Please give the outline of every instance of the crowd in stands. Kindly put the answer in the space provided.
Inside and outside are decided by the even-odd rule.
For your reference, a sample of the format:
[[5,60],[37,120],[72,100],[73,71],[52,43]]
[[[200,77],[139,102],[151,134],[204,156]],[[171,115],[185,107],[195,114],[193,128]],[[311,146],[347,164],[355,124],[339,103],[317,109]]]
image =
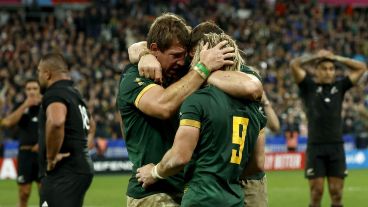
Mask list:
[[[100,1],[84,9],[68,9],[58,8],[38,19],[27,15],[25,11],[16,11],[0,10],[0,77],[1,99],[0,117],[10,113],[19,102],[23,101],[24,97],[22,90],[25,80],[37,77],[36,68],[41,55],[51,51],[61,51],[69,62],[72,77],[85,98],[97,124],[96,137],[100,137],[117,139],[121,137],[118,115],[115,109],[115,101],[120,75],[124,67],[128,62],[127,47],[135,42],[144,40],[152,20],[163,12],[171,12],[181,15],[193,27],[204,20],[213,20],[228,34],[235,38],[244,55],[247,64],[255,66],[263,77],[264,87],[282,124],[282,131],[295,130],[303,136],[307,133],[306,119],[297,87],[292,78],[289,63],[293,57],[315,52],[320,49],[328,49],[340,55],[368,62],[368,8],[354,8],[350,6],[328,6],[307,1],[274,1],[208,0],[196,1],[182,0],[160,1],[126,0],[124,1]],[[368,123],[360,118],[355,106],[368,101],[368,78],[362,80],[358,87],[353,88],[346,97],[344,104],[344,132],[358,135],[368,130]],[[338,73],[342,75],[349,72],[344,66],[338,66]],[[12,137],[11,131],[2,131],[6,137]]]

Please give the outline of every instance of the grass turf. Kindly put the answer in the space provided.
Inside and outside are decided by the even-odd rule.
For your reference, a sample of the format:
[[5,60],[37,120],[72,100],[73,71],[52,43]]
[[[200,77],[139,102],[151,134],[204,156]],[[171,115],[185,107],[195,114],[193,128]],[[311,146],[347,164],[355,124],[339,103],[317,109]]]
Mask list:
[[[302,171],[285,171],[280,172],[268,172],[267,175],[268,181],[269,203],[269,207],[307,206],[309,198],[308,185],[307,180],[304,179]],[[127,186],[129,176],[125,175],[117,175],[113,176],[95,176],[92,184],[85,198],[84,207],[117,207],[126,206],[126,198],[125,193]],[[344,206],[362,206],[367,201],[368,189],[368,170],[350,170],[348,178],[346,180],[343,198],[344,202]],[[17,200],[17,187],[14,180],[0,180],[0,207],[12,207],[16,206]],[[33,185],[33,189],[29,204],[30,207],[37,206],[38,202],[35,185]],[[329,206],[330,204],[327,188],[325,188],[322,206]]]

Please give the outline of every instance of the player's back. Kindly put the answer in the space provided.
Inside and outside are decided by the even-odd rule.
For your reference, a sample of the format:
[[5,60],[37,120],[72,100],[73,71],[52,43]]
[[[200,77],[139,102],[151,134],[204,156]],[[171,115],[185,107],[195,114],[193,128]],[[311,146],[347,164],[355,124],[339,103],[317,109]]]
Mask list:
[[239,183],[239,177],[249,156],[253,150],[260,129],[262,124],[265,120],[263,115],[259,111],[259,104],[255,102],[248,102],[232,98],[213,86],[209,86],[198,91],[189,97],[184,103],[181,109],[182,116],[181,121],[190,121],[197,120],[200,124],[200,137],[191,161],[186,169],[185,174],[188,184],[188,189],[184,195],[182,206],[243,206],[243,195]]

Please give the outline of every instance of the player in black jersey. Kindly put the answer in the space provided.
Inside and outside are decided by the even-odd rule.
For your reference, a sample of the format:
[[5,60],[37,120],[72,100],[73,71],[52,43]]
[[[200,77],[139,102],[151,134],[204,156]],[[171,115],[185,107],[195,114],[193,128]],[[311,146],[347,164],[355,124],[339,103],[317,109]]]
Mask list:
[[38,169],[39,171],[38,162],[38,146],[37,142],[38,138],[38,116],[41,100],[40,87],[37,80],[30,79],[26,81],[25,86],[26,100],[16,108],[16,110],[2,120],[0,126],[8,128],[17,125],[17,136],[19,139],[18,166],[18,174],[17,181],[19,188],[19,206],[23,207],[27,206],[32,187],[32,183],[33,181],[37,182],[39,188]]
[[42,89],[46,89],[42,101],[40,112],[40,138],[39,142],[40,152],[40,165],[41,181],[40,206],[63,207],[70,206],[77,207],[83,205],[84,196],[91,183],[93,176],[92,162],[88,154],[87,143],[87,137],[90,130],[90,120],[86,104],[78,91],[74,88],[69,76],[67,64],[62,55],[58,54],[47,54],[41,60],[38,66],[38,71],[39,81]]
[[[291,65],[292,72],[296,82],[299,86],[301,97],[304,103],[308,120],[308,133],[307,160],[305,172],[305,176],[309,179],[310,192],[311,196],[310,202],[310,206],[320,206],[321,199],[323,194],[324,178],[327,177],[329,193],[330,194],[332,206],[342,206],[342,197],[344,178],[347,174],[345,156],[342,137],[342,119],[341,114],[344,95],[346,91],[356,84],[366,69],[366,65],[361,62],[348,58],[336,55],[329,51],[325,50],[320,50],[314,55],[298,57],[292,60]],[[349,75],[340,79],[336,79],[335,66],[335,62],[339,62],[351,69]],[[313,61],[315,65],[315,73],[314,78],[303,69],[304,64],[311,63]]]

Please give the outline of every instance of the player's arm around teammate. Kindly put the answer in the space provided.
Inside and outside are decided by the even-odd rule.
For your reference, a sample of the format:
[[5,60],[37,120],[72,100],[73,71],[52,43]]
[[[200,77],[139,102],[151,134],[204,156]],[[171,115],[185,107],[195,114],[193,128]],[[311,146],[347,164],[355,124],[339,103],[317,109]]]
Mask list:
[[[184,100],[187,97],[201,86],[205,80],[196,70],[190,70],[183,78],[166,88],[156,84],[149,88],[137,101],[136,107],[145,114],[154,117],[161,119],[168,119],[175,113],[180,105]],[[222,47],[228,43],[224,41],[210,49],[208,49],[208,45],[203,48],[200,56],[201,62],[208,71],[210,73],[220,68],[224,65],[229,65],[233,64],[233,61],[228,59],[234,56],[234,48],[230,47]]]
[[[262,93],[263,89],[261,81],[253,75],[237,71],[224,71],[218,70],[211,73],[211,74],[208,78],[207,83],[211,84],[219,88],[225,92],[235,97],[243,98],[249,100],[260,100]],[[138,67],[140,75],[151,79],[160,84],[162,81],[162,71],[161,66],[157,59],[151,53],[146,51],[146,42],[142,41],[134,44],[130,46],[128,50],[131,63],[138,63]]]

